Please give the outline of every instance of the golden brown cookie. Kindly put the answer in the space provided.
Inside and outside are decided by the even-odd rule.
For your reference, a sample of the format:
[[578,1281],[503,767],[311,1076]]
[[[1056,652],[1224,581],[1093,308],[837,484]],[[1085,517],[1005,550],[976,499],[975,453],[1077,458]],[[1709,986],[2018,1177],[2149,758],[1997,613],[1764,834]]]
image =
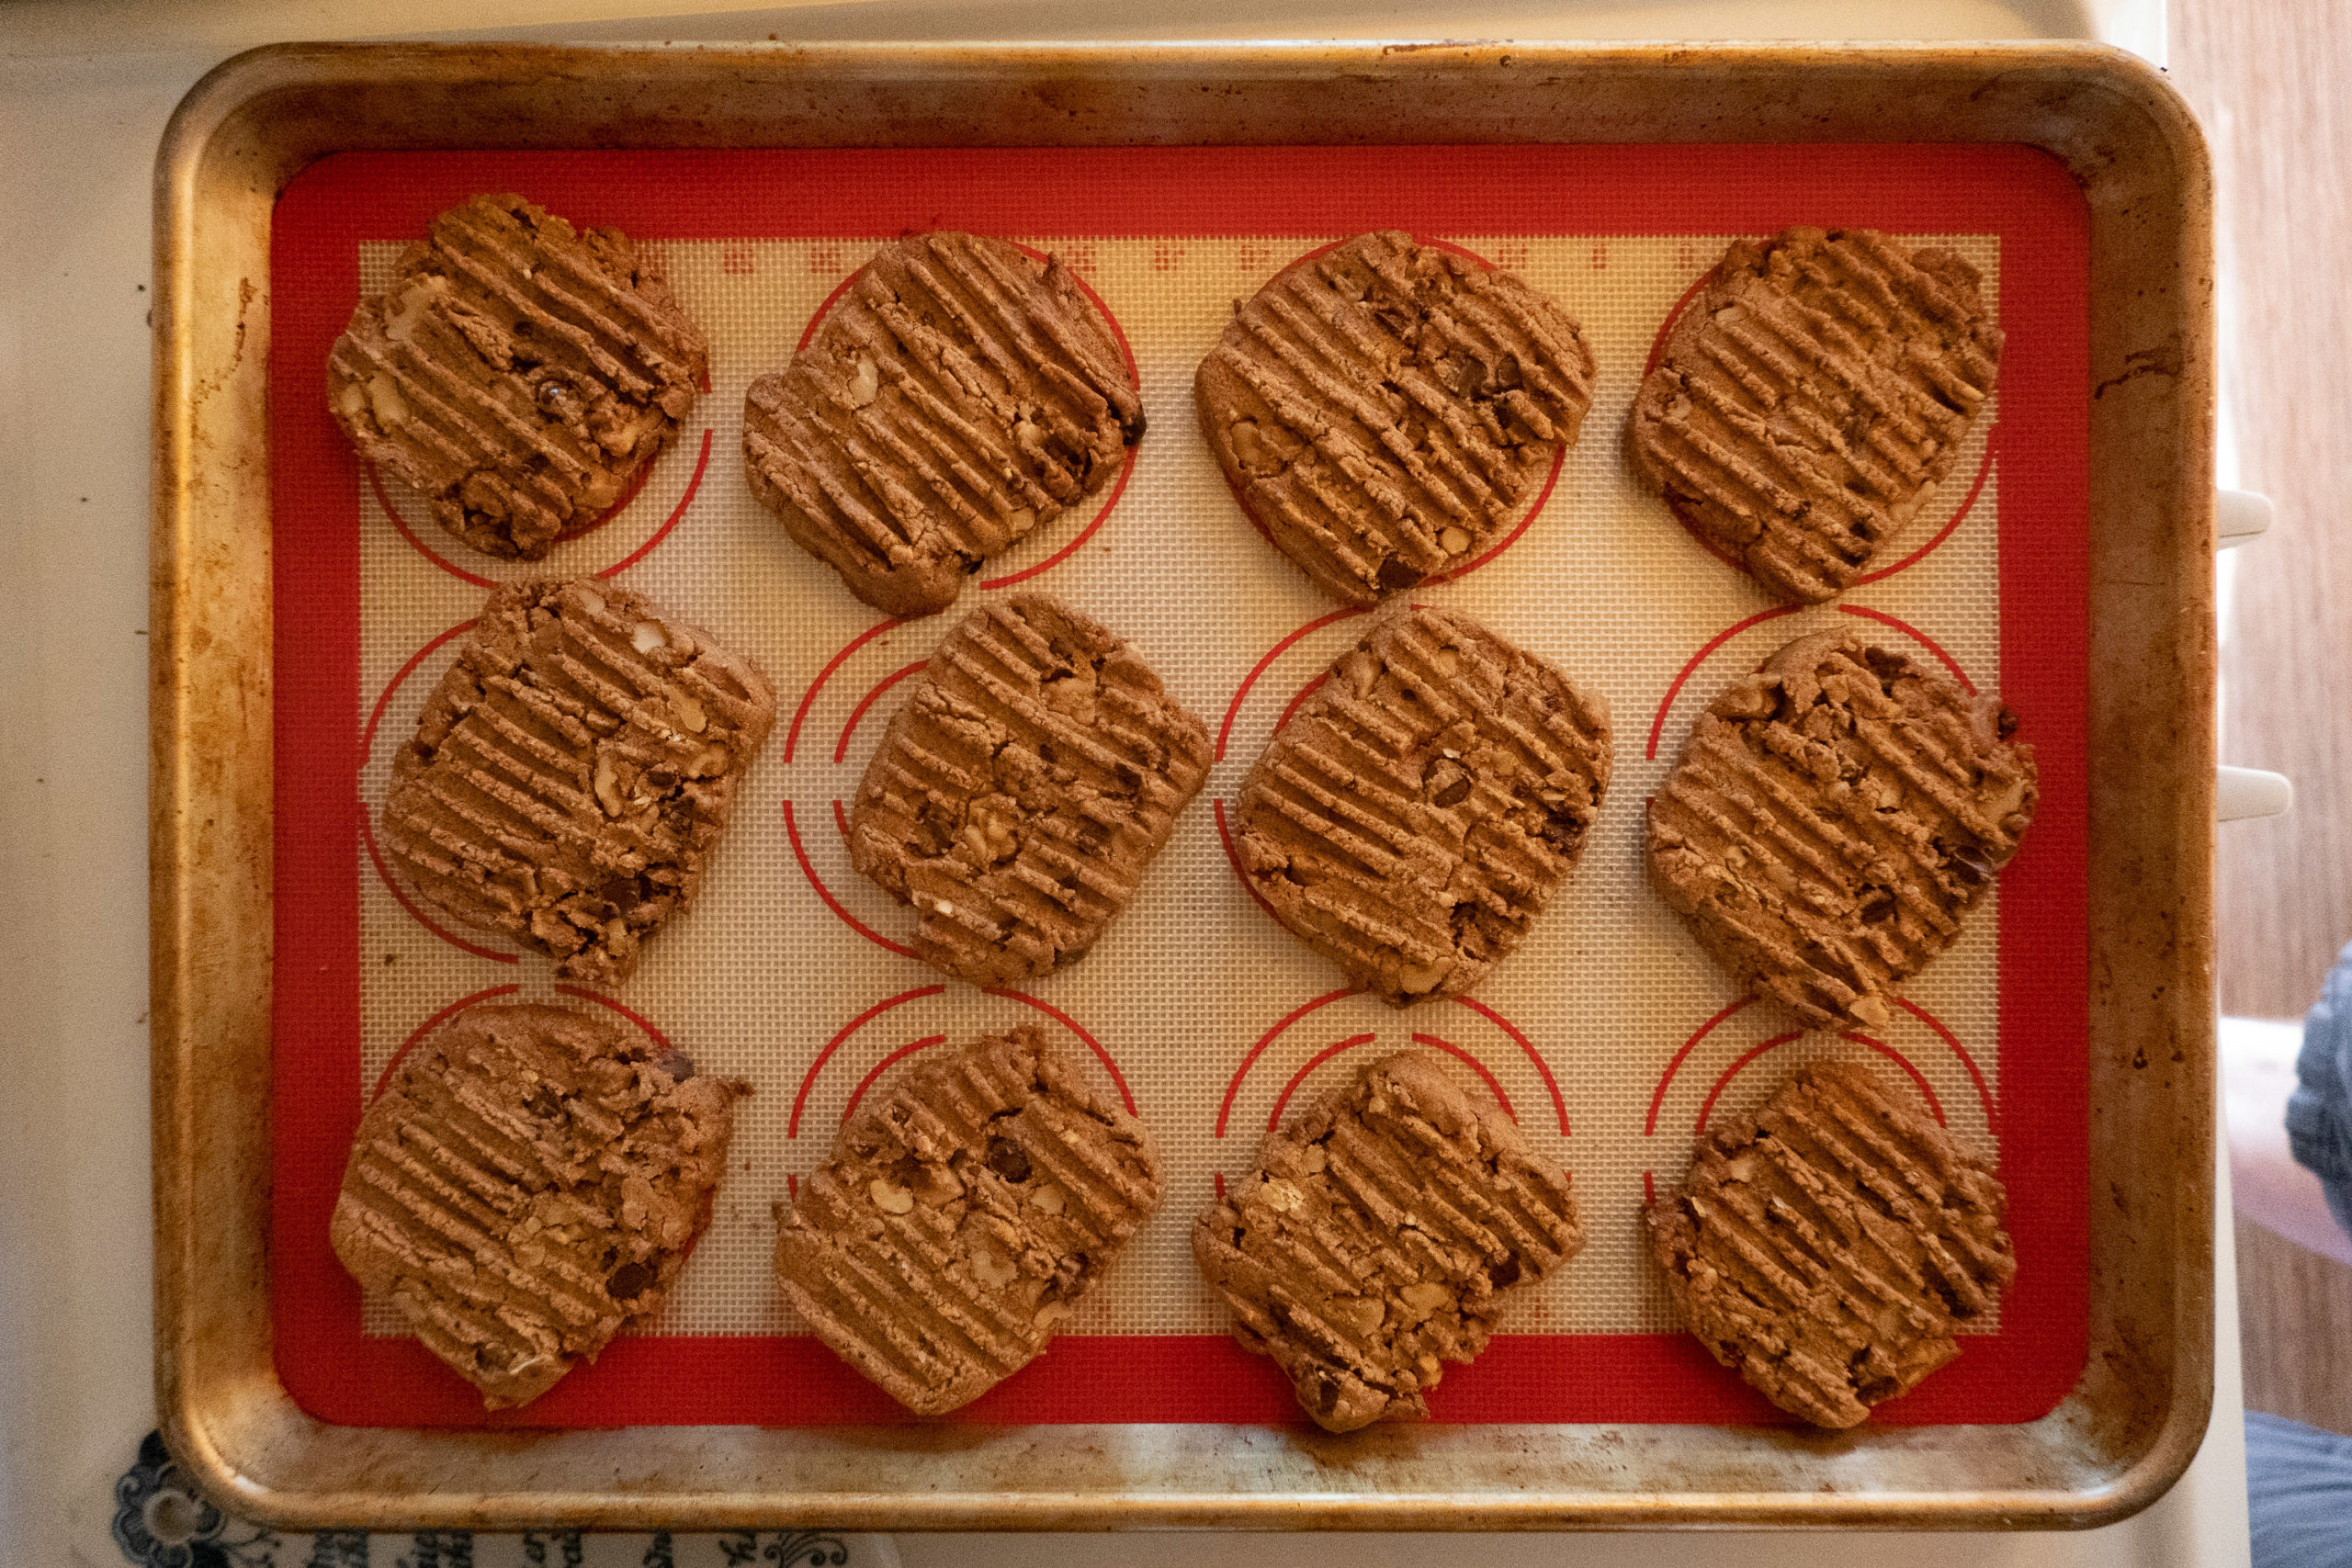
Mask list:
[[1324,1428],[1343,1433],[1382,1419],[1425,1416],[1444,1360],[1466,1365],[1479,1354],[1512,1299],[1572,1258],[1583,1245],[1577,1209],[1566,1179],[1538,1164],[1515,1125],[1463,1093],[1432,1055],[1410,1050],[1381,1060],[1263,1142],[1256,1168],[1195,1222],[1192,1247],[1204,1278],[1235,1314],[1235,1336],[1246,1349],[1271,1357],[1293,1382],[1300,1406]]
[[643,942],[691,901],[727,825],[737,791],[775,720],[774,693],[760,670],[634,592],[594,578],[526,580],[498,588],[422,713],[415,739],[396,754],[382,821],[384,852],[424,899],[459,920],[547,952],[562,977],[619,983],[634,971]]
[[831,1349],[913,1412],[933,1416],[962,1406],[1036,1358],[1162,1198],[1158,1150],[1144,1125],[1090,1087],[1075,1052],[1025,1026],[919,1059],[903,1078],[850,1121],[788,1213],[780,1213],[775,1264],[784,1296]]
[[1040,264],[1004,240],[942,230],[881,246],[787,367],[752,384],[745,405],[744,449],[750,487],[801,547],[833,567],[855,596],[895,615],[929,615],[955,602],[967,573],[1107,487],[1145,430],[1139,393],[1109,322],[1058,259]]
[[705,336],[675,301],[659,268],[615,229],[581,230],[516,196],[480,196],[435,218],[426,239],[403,254],[386,293],[362,300],[329,357],[330,409],[363,457],[396,474],[427,496],[435,520],[467,545],[492,556],[541,559],[565,527],[585,523],[614,503],[638,471],[661,451],[692,407],[708,362]]
[[1474,559],[1532,502],[1559,447],[1573,445],[1592,396],[1595,364],[1576,321],[1519,277],[1396,231],[1363,234],[1284,269],[1236,311],[1195,378],[1196,406],[1203,430],[1227,477],[1278,547],[1329,593],[1365,605]]
[[584,1358],[592,1361],[624,1325],[656,1314],[706,1223],[725,1163],[741,1082],[698,1074],[684,1054],[657,1049],[603,1019],[550,1006],[511,1005],[471,1008],[417,1043],[361,1120],[330,1226],[333,1249],[365,1290],[388,1295],[434,1353],[479,1389],[490,1409],[527,1404]]
[[1661,359],[1636,394],[1627,436],[1635,473],[1702,536],[1784,599],[1821,602],[1849,587],[1949,471],[1973,421],[1993,391],[2004,336],[1981,300],[1978,273],[1954,253],[1938,248],[1909,250],[1873,231],[1792,228],[1764,243],[1736,242],[1668,336]]
[[1897,987],[1949,946],[2030,822],[2038,799],[2032,748],[2008,741],[2018,721],[1995,695],[1967,693],[1943,671],[1840,628],[1794,640],[1726,691],[1697,722],[1679,766],[1651,804],[1647,853],[1655,885],[1707,951],[1757,997],[1786,1003],[1812,1028],[1885,1026]]
[[1351,983],[1396,1006],[1467,991],[1512,952],[1574,868],[1609,783],[1612,750],[1606,703],[1577,689],[1557,667],[1515,648],[1461,613],[1412,605],[1383,617],[1272,739],[1240,791],[1237,849],[1244,872],[1283,924],[1343,970]]
[[1849,1428],[1961,1354],[1955,1328],[1992,1310],[2016,1273],[2001,1181],[1932,1121],[1893,1097],[1885,1081],[1860,1066],[1828,1063],[1803,1070],[1782,1086],[1756,1115],[1716,1127],[1702,1140],[1685,1184],[1645,1209],[1647,1238],[1680,1317],[1713,1355],[1780,1407],[1824,1427]]
[[1204,779],[1211,752],[1204,726],[1166,694],[1157,675],[1107,629],[1046,595],[1028,593],[974,610],[939,645],[867,766],[848,821],[851,864],[921,913],[913,942],[919,955],[949,976],[986,987],[1031,979],[1084,953],[1133,898],[1143,874]]

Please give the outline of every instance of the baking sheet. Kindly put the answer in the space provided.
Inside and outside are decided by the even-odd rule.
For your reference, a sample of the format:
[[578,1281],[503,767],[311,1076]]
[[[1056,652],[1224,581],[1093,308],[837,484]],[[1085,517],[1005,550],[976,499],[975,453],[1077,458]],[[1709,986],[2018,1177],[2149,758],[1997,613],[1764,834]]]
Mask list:
[[[2047,1411],[2080,1371],[2085,1326],[2082,893],[2083,612],[2082,497],[2083,206],[2052,163],[2016,149],[1901,147],[341,156],[303,175],[280,204],[273,273],[277,442],[305,504],[279,522],[280,970],[274,1299],[281,1376],[312,1413],[352,1424],[475,1424],[474,1397],[352,1288],[324,1247],[324,1215],[358,1110],[393,1052],[447,1008],[493,994],[555,995],[544,963],[408,909],[374,866],[365,829],[397,746],[492,580],[534,570],[611,571],[763,662],[785,710],[695,914],[662,933],[628,988],[575,1004],[624,1009],[708,1065],[753,1080],[717,1217],[659,1323],[499,1425],[889,1420],[896,1409],[797,1332],[766,1273],[772,1204],[820,1158],[853,1093],[909,1044],[1030,1019],[1080,1033],[1152,1124],[1169,1158],[1170,1202],[1046,1359],[967,1412],[976,1420],[1287,1420],[1288,1393],[1269,1364],[1239,1356],[1191,1264],[1184,1231],[1221,1175],[1240,1173],[1271,1114],[1413,1040],[1447,1052],[1574,1175],[1592,1240],[1475,1368],[1448,1372],[1439,1420],[1761,1419],[1771,1413],[1678,1334],[1636,1243],[1635,1212],[1652,1179],[1671,1181],[1701,1117],[1745,1110],[1806,1055],[1834,1050],[1899,1059],[1949,1124],[2003,1159],[2021,1274],[1997,1328],[1882,1421],[2019,1421]],[[1425,599],[1463,607],[1608,695],[1617,726],[1618,774],[1578,874],[1518,954],[1469,1000],[1396,1012],[1355,996],[1254,906],[1227,861],[1220,814],[1288,703],[1360,630],[1250,530],[1192,423],[1190,378],[1230,302],[1306,249],[1370,226],[1405,226],[1520,271],[1580,319],[1600,364],[1594,412],[1523,536]],[[1120,630],[1220,738],[1218,764],[1127,915],[1083,963],[1009,997],[981,997],[889,949],[911,921],[848,868],[834,820],[908,676],[952,618],[883,626],[750,500],[739,461],[741,388],[783,359],[876,237],[936,223],[996,231],[1062,255],[1097,292],[1136,358],[1152,424],[1119,494],[989,564],[962,604],[1029,585],[1060,594]],[[2011,700],[2041,759],[2043,813],[2001,886],[1882,1039],[1819,1040],[1732,990],[1641,881],[1641,811],[1711,692],[1794,635],[1854,615]],[[1787,611],[1712,558],[1630,483],[1618,451],[1623,413],[1665,319],[1730,236],[1805,220],[1867,224],[1955,245],[1982,269],[2010,339],[1997,403],[1882,574],[1835,605]],[[712,342],[712,389],[636,496],[537,570],[476,558],[431,525],[417,497],[358,467],[323,413],[324,344],[432,212],[477,190],[513,187],[582,222],[617,222],[656,252]]]

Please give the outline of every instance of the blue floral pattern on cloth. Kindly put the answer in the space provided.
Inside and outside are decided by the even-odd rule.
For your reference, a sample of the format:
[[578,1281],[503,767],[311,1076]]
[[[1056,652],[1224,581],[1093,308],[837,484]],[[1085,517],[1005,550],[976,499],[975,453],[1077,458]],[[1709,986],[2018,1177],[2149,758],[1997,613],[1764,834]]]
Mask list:
[[2298,1065],[2299,1086],[2288,1103],[2286,1124],[2293,1157],[2320,1177],[2330,1210],[2347,1233],[2352,1233],[2352,945],[2347,945],[2327,975],[2320,997],[2307,1014]]
[[155,1431],[141,1442],[136,1461],[115,1484],[112,1534],[126,1560],[139,1568],[897,1568],[896,1553],[887,1539],[820,1531],[739,1531],[710,1533],[544,1531],[482,1535],[462,1530],[401,1533],[335,1530],[282,1535],[221,1513],[185,1477]]

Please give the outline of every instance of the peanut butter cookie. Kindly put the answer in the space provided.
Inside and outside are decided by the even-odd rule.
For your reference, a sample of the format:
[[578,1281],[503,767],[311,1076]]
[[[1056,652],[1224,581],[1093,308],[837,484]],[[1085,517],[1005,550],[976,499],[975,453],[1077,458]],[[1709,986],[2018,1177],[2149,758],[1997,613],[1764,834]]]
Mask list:
[[1136,1229],[1159,1207],[1163,1188],[1159,1154],[1145,1126],[1090,1087],[1074,1053],[1035,1029],[1022,1028],[923,1058],[878,1101],[855,1113],[781,1223],[775,1262],[784,1295],[830,1348],[913,1412],[933,1416],[963,1406],[1039,1355]]
[[1515,648],[1460,613],[1412,605],[1384,617],[1277,732],[1243,784],[1236,842],[1243,871],[1285,925],[1343,970],[1351,982],[1396,1006],[1466,992],[1514,950],[1574,868],[1609,784],[1612,743],[1605,702],[1578,690],[1557,667]]
[[1532,502],[1558,448],[1574,444],[1591,400],[1596,365],[1576,322],[1557,303],[1518,278],[1396,231],[1363,234],[1284,269],[1236,311],[1195,377],[1196,405],[1203,430],[1227,477],[1277,546],[1327,592],[1366,605],[1474,559]]
[[728,823],[738,789],[775,720],[774,693],[760,670],[636,592],[594,578],[526,580],[498,588],[422,713],[415,739],[397,753],[381,823],[386,858],[426,902],[464,922],[548,953],[560,977],[617,983],[634,972],[644,941],[691,901]]
[[1818,603],[1849,587],[1950,471],[1962,442],[1994,389],[2004,336],[1982,301],[1979,274],[1957,254],[1939,248],[1909,250],[1874,231],[1793,228],[1765,243],[1735,242],[1668,336],[1661,360],[1636,394],[1627,436],[1635,474],[1702,536],[1784,599]]
[[741,1082],[699,1074],[684,1053],[660,1051],[601,1018],[538,1004],[469,1009],[416,1044],[361,1120],[331,1224],[333,1249],[365,1290],[388,1294],[433,1352],[479,1389],[490,1409],[528,1404],[584,1358],[592,1361],[623,1326],[656,1314],[709,1216],[713,1192],[723,1173]]
[[1697,722],[1679,766],[1651,804],[1647,853],[1655,885],[1707,951],[1757,997],[1786,1003],[1812,1028],[1885,1027],[1896,987],[1953,942],[1966,915],[2017,850],[2039,800],[2032,748],[2009,742],[2018,720],[1995,696],[1966,692],[1946,673],[1841,628],[1792,641],[1718,698]]
[[708,364],[705,336],[675,301],[659,268],[616,229],[581,230],[516,196],[480,196],[435,218],[426,239],[405,253],[385,294],[362,300],[329,357],[330,409],[363,457],[396,474],[427,496],[435,520],[466,545],[492,556],[542,559],[565,527],[585,523],[616,502],[639,470],[662,449],[692,408]]
[[986,987],[1041,976],[1087,952],[1134,897],[1141,878],[1204,777],[1211,751],[1204,725],[1166,694],[1157,675],[1108,629],[1043,594],[1023,594],[971,612],[941,643],[868,763],[848,821],[851,864],[921,913],[913,942],[919,955],[949,976]]
[[1036,262],[1002,239],[937,231],[881,246],[786,369],[759,378],[748,389],[743,441],[750,487],[801,547],[833,568],[856,597],[895,615],[929,615],[955,602],[968,572],[1106,488],[1146,428],[1138,390],[1109,323],[1060,261]]
[[1325,1429],[1345,1433],[1378,1420],[1425,1416],[1444,1360],[1466,1365],[1478,1355],[1513,1298],[1574,1257],[1583,1244],[1577,1206],[1565,1178],[1538,1165],[1519,1131],[1506,1117],[1470,1100],[1430,1054],[1411,1050],[1382,1060],[1264,1141],[1256,1168],[1195,1222],[1193,1252],[1206,1280],[1235,1314],[1235,1336],[1247,1349],[1272,1357],[1293,1383],[1301,1407]]
[[1849,1428],[1961,1354],[1956,1327],[1992,1310],[2016,1274],[2016,1258],[2003,1224],[2007,1194],[1987,1164],[1964,1151],[1939,1124],[1895,1099],[1874,1072],[1837,1062],[1801,1070],[1756,1115],[1716,1127],[1702,1140],[1685,1184],[1645,1209],[1649,1245],[1684,1323],[1715,1357],[1782,1409],[1824,1427]]

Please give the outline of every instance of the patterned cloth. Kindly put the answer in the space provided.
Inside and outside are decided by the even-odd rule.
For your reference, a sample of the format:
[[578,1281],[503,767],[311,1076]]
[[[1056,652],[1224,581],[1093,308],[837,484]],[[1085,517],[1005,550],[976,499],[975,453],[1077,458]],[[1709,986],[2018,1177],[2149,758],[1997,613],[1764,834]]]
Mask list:
[[2320,998],[2308,1012],[2298,1066],[2300,1086],[2289,1100],[2286,1121],[2293,1157],[2320,1177],[2331,1212],[2347,1233],[2352,1233],[2352,945],[2347,945],[2325,978]]
[[711,1533],[545,1531],[490,1535],[460,1530],[391,1533],[343,1530],[284,1534],[221,1514],[179,1471],[157,1432],[148,1433],[131,1467],[116,1482],[112,1533],[126,1560],[139,1568],[899,1568],[899,1557],[889,1537],[817,1531],[740,1531]]

